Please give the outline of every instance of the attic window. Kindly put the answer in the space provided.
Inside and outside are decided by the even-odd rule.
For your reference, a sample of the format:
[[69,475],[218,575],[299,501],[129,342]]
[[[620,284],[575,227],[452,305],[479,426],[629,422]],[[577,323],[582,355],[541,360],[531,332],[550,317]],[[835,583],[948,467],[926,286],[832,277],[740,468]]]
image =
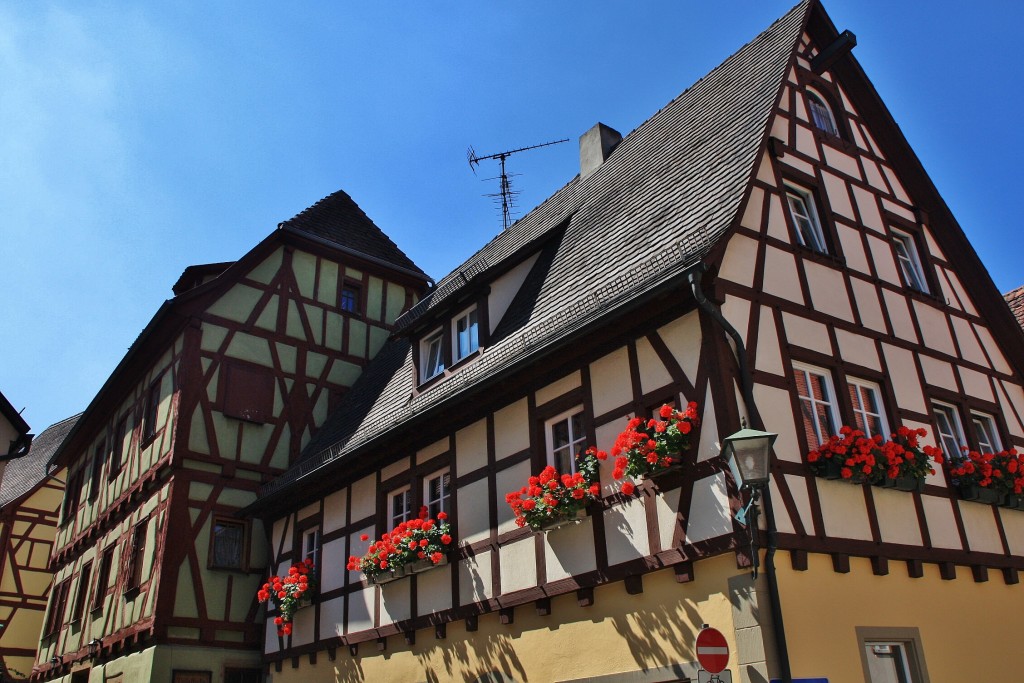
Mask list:
[[454,361],[457,362],[465,358],[479,349],[479,335],[478,314],[476,305],[455,319],[453,326],[453,341]]
[[817,209],[813,194],[810,190],[792,185],[786,185],[787,202],[799,242],[803,246],[823,254],[828,252]]
[[816,128],[832,136],[839,136],[838,128],[830,107],[826,104],[824,99],[814,91],[808,89],[807,96],[811,117]]
[[437,330],[421,342],[421,381],[424,382],[440,374],[444,370],[443,337],[442,330]]
[[359,286],[346,281],[342,287],[339,304],[342,311],[353,313],[359,313],[360,309],[361,291]]

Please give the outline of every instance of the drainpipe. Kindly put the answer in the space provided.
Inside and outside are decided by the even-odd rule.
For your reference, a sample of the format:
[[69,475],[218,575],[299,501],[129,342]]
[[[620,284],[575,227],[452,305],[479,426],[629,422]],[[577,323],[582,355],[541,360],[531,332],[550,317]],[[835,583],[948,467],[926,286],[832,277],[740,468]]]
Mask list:
[[[774,560],[777,544],[777,529],[772,506],[769,486],[765,486],[762,495],[766,521],[768,540],[764,566],[767,579],[770,608],[782,683],[792,683],[792,679]],[[743,399],[752,428],[764,428],[753,397],[753,382],[747,362],[747,355],[741,335],[724,317],[716,305],[706,298],[701,287],[703,273],[708,269],[702,263],[698,268],[688,272],[688,278],[693,295],[698,305],[716,321],[733,341],[740,378],[740,386]]]

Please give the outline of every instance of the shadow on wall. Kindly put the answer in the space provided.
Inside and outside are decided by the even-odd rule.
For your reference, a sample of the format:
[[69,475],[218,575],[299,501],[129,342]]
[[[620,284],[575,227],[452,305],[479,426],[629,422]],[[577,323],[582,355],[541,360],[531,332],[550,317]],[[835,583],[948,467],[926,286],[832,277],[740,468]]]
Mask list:
[[697,661],[690,635],[696,633],[702,623],[702,617],[694,605],[688,601],[682,601],[661,605],[628,614],[610,618],[615,630],[626,643],[638,667],[645,671],[662,667],[668,667],[678,663]]
[[[461,641],[446,641],[447,646],[432,648],[418,654],[418,658],[423,666],[427,683],[436,683],[460,679],[474,683],[514,683],[527,680],[526,672],[516,653],[511,635],[500,634],[495,636],[469,639]],[[436,655],[439,651],[445,675],[442,678]]]

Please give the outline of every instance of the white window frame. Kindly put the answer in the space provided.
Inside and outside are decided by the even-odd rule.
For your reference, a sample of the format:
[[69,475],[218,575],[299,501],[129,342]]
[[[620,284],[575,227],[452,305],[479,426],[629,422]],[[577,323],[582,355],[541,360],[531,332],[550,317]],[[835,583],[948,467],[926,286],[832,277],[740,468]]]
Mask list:
[[801,245],[821,254],[827,254],[828,250],[812,190],[793,184],[785,183],[786,199],[789,214],[796,230],[797,238]]
[[932,401],[932,411],[936,424],[936,436],[946,457],[962,457],[964,449],[967,445],[959,409],[954,405],[938,401]]
[[929,289],[920,258],[915,238],[911,234],[893,227],[892,232],[894,243],[894,249],[901,272],[906,285],[913,290],[924,293],[929,293]]
[[808,108],[808,113],[812,124],[819,130],[832,136],[839,137],[839,130],[835,116],[826,98],[817,91],[811,88],[806,88]]
[[[880,433],[883,438],[887,438],[891,435],[885,411],[880,384],[854,377],[847,377],[848,386],[857,388],[856,396],[850,396],[855,417],[859,417],[864,425],[865,436],[872,437],[876,434],[870,431],[869,418],[877,418],[880,425]],[[872,412],[869,407],[864,405],[861,390],[865,390],[873,394],[877,408],[877,412]]]
[[978,442],[979,452],[984,453],[996,453],[1001,451],[1003,447],[997,426],[994,417],[985,413],[975,411],[971,411],[971,418],[974,428],[976,437]]
[[[584,410],[582,406],[577,406],[545,421],[546,451],[548,464],[553,466],[561,474],[573,474],[576,470],[575,457],[587,440]],[[566,422],[569,439],[568,444],[559,448],[558,450],[568,449],[568,468],[562,469],[556,459],[553,430],[555,426],[561,422]],[[574,433],[572,417],[579,415],[579,434]]]
[[322,547],[322,540],[321,527],[319,525],[303,530],[302,551],[302,560],[311,559],[318,571],[320,566]]
[[[800,403],[800,428],[806,435],[806,431],[803,427],[803,420],[805,407],[810,407],[810,414],[814,416],[813,420],[814,430],[818,443],[814,444],[807,444],[810,449],[817,448],[837,432],[841,424],[838,409],[838,397],[831,371],[820,367],[799,363],[793,363],[794,381],[794,387],[797,391],[798,399]],[[819,400],[812,395],[804,396],[800,394],[796,381],[796,373],[805,373],[807,387],[811,386],[810,376],[813,375],[822,377],[824,390],[830,395],[824,400]],[[817,408],[820,404],[828,407],[827,414],[832,423],[830,433],[822,433]]]
[[[412,492],[411,485],[406,485],[388,492],[386,516],[388,524],[388,531],[392,530],[402,523],[408,521],[413,518],[412,501]],[[395,498],[404,497],[405,503],[405,511],[401,514],[395,514],[394,510]]]
[[[433,518],[437,518],[437,512],[441,511],[450,514],[451,489],[450,470],[448,467],[428,475],[423,478],[423,504],[427,507],[429,516]],[[431,483],[440,478],[440,496],[434,499],[431,495]],[[444,477],[448,475],[448,482],[446,485]],[[431,509],[436,505],[437,511]]]
[[[453,363],[457,362],[475,353],[479,348],[479,316],[478,307],[474,305],[464,311],[455,318],[452,323],[452,337]],[[464,353],[461,343],[459,331],[459,325],[463,320],[467,320],[467,328],[470,332],[469,345]]]
[[[421,382],[425,382],[443,373],[445,369],[445,363],[443,343],[443,329],[438,329],[424,337],[420,344],[420,360]],[[431,352],[436,342],[436,356]]]

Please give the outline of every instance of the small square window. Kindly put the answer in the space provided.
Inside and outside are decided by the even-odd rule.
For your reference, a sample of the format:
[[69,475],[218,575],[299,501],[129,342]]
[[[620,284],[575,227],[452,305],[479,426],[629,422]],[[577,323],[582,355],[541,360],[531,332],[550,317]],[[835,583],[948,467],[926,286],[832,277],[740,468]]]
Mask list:
[[897,230],[893,230],[893,242],[896,255],[905,284],[913,290],[924,293],[929,292],[915,240],[911,235]]
[[797,236],[800,244],[816,252],[826,254],[828,250],[822,230],[813,194],[810,190],[788,185],[786,185],[786,194],[790,215],[797,232]]
[[862,430],[868,438],[880,434],[884,439],[890,435],[881,398],[881,391],[877,384],[858,379],[850,378],[848,384],[850,397],[853,408],[856,428]]
[[214,568],[227,569],[244,569],[245,541],[245,523],[239,520],[215,519],[213,523],[211,534],[211,545],[210,566]]
[[424,504],[427,508],[429,517],[436,518],[440,511],[449,512],[451,488],[450,471],[446,469],[424,478]]
[[561,474],[573,474],[575,470],[575,457],[583,448],[586,442],[583,420],[583,412],[582,408],[576,408],[546,421],[545,425],[546,429],[548,462]]
[[353,313],[360,313],[361,290],[359,286],[346,282],[342,287],[340,298],[340,307],[342,311]]
[[455,319],[453,326],[453,344],[456,362],[476,352],[479,348],[478,313],[475,306]]
[[810,366],[794,364],[793,368],[800,405],[804,432],[809,449],[816,449],[837,432],[839,420],[831,373],[823,369]]
[[974,412],[971,416],[976,438],[978,442],[979,452],[984,453],[996,453],[1002,450],[1002,447],[995,421],[993,417],[986,414]]
[[443,352],[443,335],[439,329],[421,342],[421,381],[424,382],[442,373],[445,369]]
[[935,402],[933,406],[933,412],[936,422],[936,432],[941,443],[944,454],[948,457],[960,457],[967,445],[958,409],[952,405]]

